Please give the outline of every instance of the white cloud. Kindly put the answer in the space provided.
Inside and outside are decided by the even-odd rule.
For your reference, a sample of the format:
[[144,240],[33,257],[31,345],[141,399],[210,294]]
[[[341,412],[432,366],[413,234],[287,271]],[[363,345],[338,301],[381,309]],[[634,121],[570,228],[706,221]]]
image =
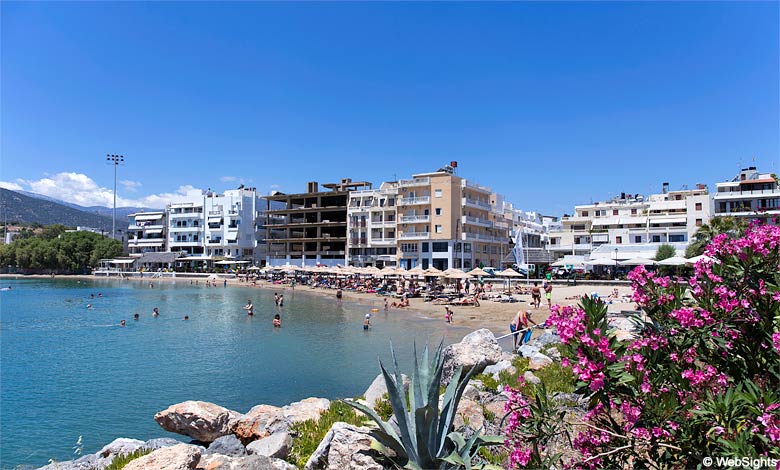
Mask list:
[[[111,207],[113,203],[113,189],[99,186],[94,180],[84,174],[72,172],[63,172],[36,180],[17,180],[20,184],[1,182],[0,185],[14,186],[17,190],[25,189],[43,195],[84,206],[98,206]],[[163,208],[169,203],[182,202],[193,196],[200,196],[201,190],[191,185],[183,185],[173,192],[155,194],[134,198],[125,198],[117,195],[117,206],[134,206],[138,207]],[[141,183],[130,181],[123,181],[122,185],[129,191],[137,190]]]
[[24,189],[21,185],[12,182],[0,181],[0,188],[4,188],[10,190],[16,191],[20,191]]
[[142,183],[136,181],[128,180],[124,180],[120,181],[120,183],[124,187],[126,191],[131,192],[137,192],[138,188],[142,186]]
[[228,183],[226,182],[233,182],[238,181],[238,178],[234,176],[223,176],[218,179],[222,182]]

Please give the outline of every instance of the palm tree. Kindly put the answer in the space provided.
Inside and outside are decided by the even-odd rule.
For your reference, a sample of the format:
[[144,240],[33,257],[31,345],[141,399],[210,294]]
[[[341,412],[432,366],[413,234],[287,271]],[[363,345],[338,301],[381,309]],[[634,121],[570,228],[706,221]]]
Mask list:
[[692,240],[686,250],[685,256],[689,258],[703,254],[706,246],[711,242],[714,237],[722,233],[726,233],[733,238],[737,238],[743,234],[748,225],[746,219],[728,216],[718,216],[712,218],[709,223],[701,226],[694,235]]

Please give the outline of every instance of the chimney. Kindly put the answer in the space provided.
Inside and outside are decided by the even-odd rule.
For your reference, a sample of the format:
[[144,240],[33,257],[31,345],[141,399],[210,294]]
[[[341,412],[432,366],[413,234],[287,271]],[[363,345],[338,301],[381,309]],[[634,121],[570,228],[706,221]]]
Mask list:
[[308,182],[307,185],[307,192],[310,193],[317,193],[318,191],[318,184],[315,180],[314,182]]
[[664,182],[662,185],[662,192],[663,194],[667,194],[669,190],[669,184],[668,182]]

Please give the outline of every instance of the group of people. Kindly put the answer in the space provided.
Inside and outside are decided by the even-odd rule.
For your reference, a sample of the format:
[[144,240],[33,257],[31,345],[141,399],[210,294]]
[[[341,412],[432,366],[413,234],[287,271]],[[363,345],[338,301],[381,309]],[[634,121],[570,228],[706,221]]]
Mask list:
[[[158,307],[154,307],[152,313],[152,317],[156,317],[155,318],[159,316],[159,309]],[[140,314],[136,313],[133,316],[133,320],[136,321],[140,320]],[[119,325],[123,327],[126,326],[126,320],[122,319],[119,324]],[[185,315],[183,319],[185,320],[189,320],[189,316]],[[99,294],[99,296],[103,296],[101,295]]]
[[[247,316],[254,316],[254,308],[251,299],[248,299],[247,304],[242,308],[247,310]],[[274,296],[275,305],[279,307],[283,307],[284,298],[282,294],[275,293]],[[278,328],[282,326],[280,313],[276,313],[272,321],[273,326]]]

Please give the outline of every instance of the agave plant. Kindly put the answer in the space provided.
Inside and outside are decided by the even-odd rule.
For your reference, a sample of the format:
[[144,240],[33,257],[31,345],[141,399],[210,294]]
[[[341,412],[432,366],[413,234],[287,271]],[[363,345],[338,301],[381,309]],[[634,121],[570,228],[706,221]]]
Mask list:
[[473,373],[474,368],[463,376],[461,367],[456,371],[443,396],[441,410],[439,410],[440,386],[444,363],[442,355],[443,340],[429,363],[428,345],[424,349],[421,360],[422,364],[418,364],[416,345],[414,349],[414,369],[409,388],[409,412],[407,408],[402,376],[391,343],[391,352],[394,368],[394,375],[389,374],[380,360],[380,367],[387,387],[389,399],[398,427],[398,432],[388,423],[382,420],[373,409],[362,404],[347,400],[345,402],[372,418],[378,426],[371,434],[379,444],[375,447],[399,467],[412,470],[435,469],[472,468],[471,464],[480,446],[504,443],[503,437],[480,435],[477,431],[468,441],[458,432],[453,431],[453,423],[462,394]]

